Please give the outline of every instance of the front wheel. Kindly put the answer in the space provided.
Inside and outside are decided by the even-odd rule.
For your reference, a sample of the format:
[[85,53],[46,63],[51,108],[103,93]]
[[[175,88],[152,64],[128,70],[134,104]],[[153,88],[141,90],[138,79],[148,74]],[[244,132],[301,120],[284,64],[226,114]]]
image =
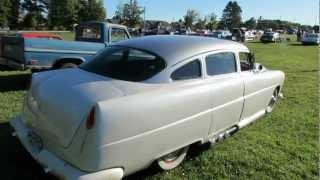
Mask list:
[[159,159],[158,160],[157,162],[159,167],[164,170],[170,170],[175,168],[180,165],[185,158],[188,150],[189,148],[189,146],[182,148],[167,155]]
[[271,113],[273,110],[278,100],[279,96],[279,90],[277,89],[275,89],[270,100],[268,105],[266,109],[267,114],[268,113]]

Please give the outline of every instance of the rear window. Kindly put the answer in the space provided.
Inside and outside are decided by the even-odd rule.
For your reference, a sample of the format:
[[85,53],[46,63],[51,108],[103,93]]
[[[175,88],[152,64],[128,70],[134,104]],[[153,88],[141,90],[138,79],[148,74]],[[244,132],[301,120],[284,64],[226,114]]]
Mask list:
[[122,47],[113,46],[108,48],[101,53],[93,60],[80,66],[80,68],[86,71],[90,72],[115,79],[127,81],[137,82],[146,80],[152,77],[161,71],[165,68],[165,62],[159,57],[153,54],[143,51],[135,49]]
[[195,60],[181,67],[172,73],[171,77],[173,81],[181,80],[185,80],[201,78],[201,64],[199,60]]
[[82,25],[77,27],[76,30],[76,39],[91,41],[99,41],[102,37],[101,38],[102,33],[102,29],[100,25],[96,24],[91,24],[89,25]]

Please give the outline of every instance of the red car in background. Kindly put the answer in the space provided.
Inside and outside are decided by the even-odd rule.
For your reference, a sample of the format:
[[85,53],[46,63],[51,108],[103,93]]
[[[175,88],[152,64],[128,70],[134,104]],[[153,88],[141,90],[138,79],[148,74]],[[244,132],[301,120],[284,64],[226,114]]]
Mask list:
[[48,39],[59,40],[63,40],[63,38],[59,35],[58,35],[51,33],[35,32],[21,32],[19,33],[21,37],[26,38],[39,38]]

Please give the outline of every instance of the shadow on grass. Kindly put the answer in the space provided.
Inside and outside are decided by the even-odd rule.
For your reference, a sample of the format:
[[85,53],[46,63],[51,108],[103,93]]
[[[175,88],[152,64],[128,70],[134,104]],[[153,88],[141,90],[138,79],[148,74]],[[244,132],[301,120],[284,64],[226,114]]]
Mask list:
[[0,92],[17,91],[21,90],[25,90],[26,89],[28,84],[29,84],[31,75],[29,74],[9,74],[7,75],[0,75]]
[[[11,136],[13,130],[9,124],[10,123],[0,123],[0,157],[1,179],[7,180],[18,180],[22,179],[33,180],[40,180],[44,179],[53,180],[59,180],[55,177],[50,175],[45,174],[42,168],[29,154],[20,143],[16,137]],[[145,179],[149,177],[164,172],[158,168],[155,163],[146,169],[138,172],[125,178],[125,180],[138,179]],[[194,158],[198,156],[210,148],[209,144],[199,146],[198,144],[190,147],[186,160],[187,161]]]
[[1,170],[1,179],[7,180],[15,180],[26,179],[39,180],[44,179],[55,180],[56,178],[52,176],[46,175],[43,171],[40,165],[34,160],[32,158],[25,149],[21,145],[17,138],[11,136],[12,129],[8,123],[0,124],[0,156],[1,162],[0,166]]
[[293,43],[289,45],[292,46],[319,46],[316,44],[307,44],[297,43]]

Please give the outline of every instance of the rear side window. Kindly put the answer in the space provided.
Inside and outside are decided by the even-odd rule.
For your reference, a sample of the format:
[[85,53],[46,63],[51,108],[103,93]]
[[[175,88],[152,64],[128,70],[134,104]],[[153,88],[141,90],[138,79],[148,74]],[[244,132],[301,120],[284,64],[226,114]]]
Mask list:
[[128,35],[124,29],[116,28],[112,28],[111,31],[111,42],[116,42],[124,40],[129,39]]
[[87,71],[97,74],[115,79],[119,79],[120,80],[137,82],[147,80],[161,71],[165,68],[165,63],[162,59],[155,55],[142,51],[134,49],[114,46],[106,49],[101,53],[93,60],[88,63],[83,64],[80,68]]
[[199,60],[195,60],[181,67],[172,73],[171,78],[171,79],[176,81],[179,80],[186,80],[200,78],[201,76],[201,64]]
[[236,64],[236,60],[233,52],[223,52],[223,53],[219,53],[210,55],[206,57],[206,64],[207,74],[211,76],[225,74],[233,73],[237,71]]

